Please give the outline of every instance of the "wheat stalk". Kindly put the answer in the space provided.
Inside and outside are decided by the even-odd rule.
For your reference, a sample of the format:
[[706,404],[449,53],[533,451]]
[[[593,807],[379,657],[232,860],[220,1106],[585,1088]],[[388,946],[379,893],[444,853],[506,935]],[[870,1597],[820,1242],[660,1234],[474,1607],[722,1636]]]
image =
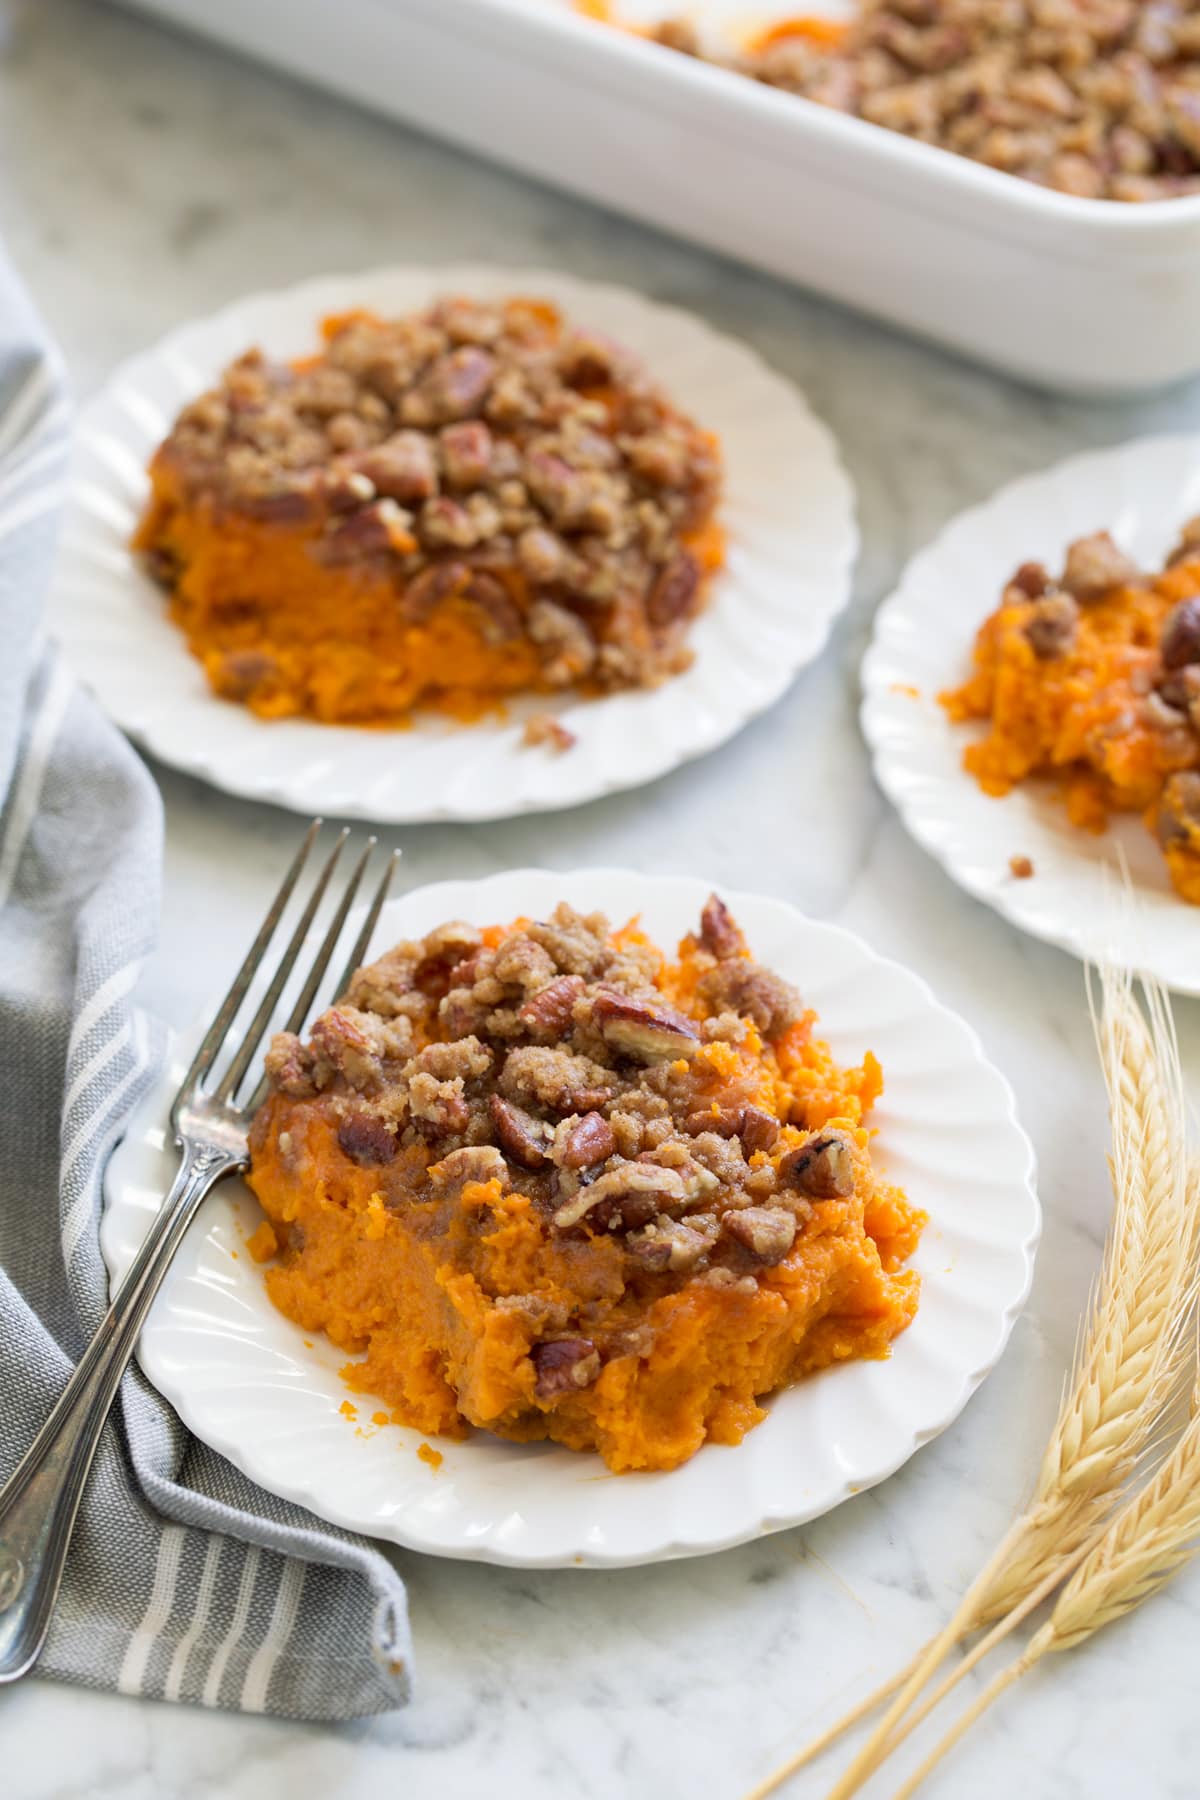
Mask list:
[[[1193,1388],[1190,1421],[1157,1474],[1116,1512],[1061,1592],[1050,1617],[1018,1657],[989,1684],[895,1796],[895,1800],[908,1800],[951,1748],[1005,1689],[1047,1656],[1068,1651],[1137,1608],[1169,1582],[1200,1550],[1200,1377]],[[1192,1190],[1200,1201],[1200,1182],[1193,1173]]]
[[[1099,1282],[1093,1294],[1069,1384],[1029,1501],[945,1627],[916,1658],[884,1716],[827,1800],[849,1800],[883,1758],[963,1673],[1070,1574],[1140,1460],[1179,1381],[1184,1331],[1194,1298],[1194,1213],[1188,1210],[1182,1076],[1169,1006],[1162,989],[1146,983],[1146,1017],[1137,1005],[1128,973],[1101,971],[1099,1007],[1089,988],[1093,1024],[1109,1097],[1113,1144],[1110,1162],[1115,1204]],[[757,1787],[747,1800],[761,1800],[898,1686],[896,1677]],[[979,1627],[999,1618],[1001,1623],[907,1725],[901,1722],[953,1648]]]

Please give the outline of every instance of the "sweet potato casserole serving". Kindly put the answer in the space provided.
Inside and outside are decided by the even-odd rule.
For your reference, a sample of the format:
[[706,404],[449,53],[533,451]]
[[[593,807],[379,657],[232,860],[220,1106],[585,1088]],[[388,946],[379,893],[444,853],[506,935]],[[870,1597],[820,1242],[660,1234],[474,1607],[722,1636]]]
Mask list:
[[1182,897],[1200,905],[1200,520],[1189,521],[1162,574],[1143,574],[1105,531],[1072,543],[1058,578],[1037,563],[1023,563],[1005,588],[1000,605],[980,629],[975,647],[975,673],[963,688],[943,697],[954,718],[988,720],[988,734],[965,751],[965,765],[989,793],[1004,794],[1030,775],[1050,775],[1060,779],[1072,822],[1099,831],[1114,810],[1140,811],[1162,847],[1171,880]]
[[672,964],[633,926],[614,933],[603,915],[582,916],[561,904],[550,919],[484,930],[453,922],[359,970],[345,998],[317,1020],[307,1043],[284,1033],[267,1056],[273,1088],[252,1129],[252,1185],[267,1216],[253,1242],[275,1304],[306,1330],[321,1330],[359,1360],[345,1371],[352,1387],[383,1397],[399,1420],[426,1432],[461,1436],[470,1424],[518,1441],[550,1438],[574,1449],[597,1449],[614,1471],[673,1468],[707,1440],[734,1444],[764,1416],[760,1397],[841,1359],[882,1356],[917,1309],[917,1276],[902,1271],[924,1220],[873,1168],[865,1118],[883,1083],[874,1058],[851,1070],[836,1066],[795,990],[753,959],[725,906],[713,896]]
[[1200,0],[862,0],[845,28],[824,19],[801,19],[775,27],[737,55],[711,51],[686,20],[669,20],[656,34],[669,47],[722,63],[767,84],[1032,181],[1081,197],[1142,201],[1200,192]]
[[515,691],[607,690],[654,685],[688,665],[687,634],[722,550],[713,518],[721,477],[716,443],[670,404],[635,358],[599,333],[570,327],[549,303],[520,298],[494,303],[451,297],[418,314],[388,321],[363,311],[328,319],[318,355],[284,364],[253,350],[228,367],[218,386],[186,407],[151,463],[152,498],[134,541],[171,595],[171,612],[217,692],[268,718],[299,714],[324,721],[396,725],[422,703],[468,719]]

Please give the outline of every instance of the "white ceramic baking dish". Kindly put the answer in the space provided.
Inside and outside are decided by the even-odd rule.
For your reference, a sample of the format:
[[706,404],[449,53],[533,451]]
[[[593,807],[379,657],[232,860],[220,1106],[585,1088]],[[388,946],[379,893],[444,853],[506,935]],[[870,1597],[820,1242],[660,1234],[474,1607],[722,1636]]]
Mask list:
[[1132,207],[1059,195],[688,59],[580,15],[564,0],[247,0],[125,0],[128,4],[207,35],[496,160],[763,268],[1044,386],[1084,392],[1119,393],[1163,384],[1200,370],[1200,196]]

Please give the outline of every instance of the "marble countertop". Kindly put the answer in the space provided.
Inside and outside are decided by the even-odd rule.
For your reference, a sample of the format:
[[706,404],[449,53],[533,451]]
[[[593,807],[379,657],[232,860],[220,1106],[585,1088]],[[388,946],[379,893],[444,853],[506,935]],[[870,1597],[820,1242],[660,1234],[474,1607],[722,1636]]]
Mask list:
[[[257,1800],[306,1792],[353,1800],[393,1787],[413,1799],[466,1800],[482,1790],[533,1800],[737,1796],[936,1629],[1022,1495],[1051,1417],[1108,1218],[1104,1115],[1078,966],[966,899],[906,837],[874,786],[856,724],[857,668],[874,608],[905,560],[950,516],[1014,475],[1086,446],[1200,422],[1200,387],[1121,405],[1058,400],[1010,385],[772,282],[481,164],[135,19],[79,0],[9,10],[0,61],[0,229],[63,346],[80,395],[162,330],[250,289],[390,259],[536,261],[635,284],[741,335],[803,386],[838,436],[859,492],[865,545],[852,606],[819,664],[729,748],[646,789],[556,817],[403,831],[407,881],[487,872],[512,863],[617,862],[757,887],[848,925],[917,970],[972,1021],[1013,1086],[1040,1159],[1046,1227],[1033,1296],[1002,1363],[954,1426],[893,1479],[818,1523],[713,1558],[626,1573],[516,1573],[401,1555],[412,1603],[420,1693],[409,1710],[334,1731],[231,1717],[29,1682],[0,1696],[6,1789],[22,1800],[182,1800],[198,1793]],[[1194,1794],[1194,1642],[1200,1623],[1200,1570],[1130,1621],[1036,1676],[999,1706],[927,1791],[982,1800],[1183,1799]],[[166,910],[146,1000],[177,1022],[195,1014],[234,959],[295,838],[295,821],[158,769],[167,811]],[[1185,1053],[1200,1071],[1200,1002],[1179,1003]],[[816,1797],[824,1783],[810,1774],[788,1792]],[[768,758],[788,789],[756,779]]]

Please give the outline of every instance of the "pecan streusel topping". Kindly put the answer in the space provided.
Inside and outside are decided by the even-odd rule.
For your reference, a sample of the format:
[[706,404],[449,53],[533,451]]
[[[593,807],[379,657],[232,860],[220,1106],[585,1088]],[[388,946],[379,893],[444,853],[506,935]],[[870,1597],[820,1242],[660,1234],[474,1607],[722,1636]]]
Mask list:
[[882,1085],[874,1059],[845,1070],[812,1035],[813,1020],[792,985],[753,960],[735,920],[715,895],[672,963],[638,930],[560,905],[548,918],[484,930],[454,921],[359,970],[345,995],[315,1021],[307,1041],[282,1033],[266,1058],[274,1090],[254,1122],[251,1181],[268,1217],[255,1252],[279,1253],[266,1278],[277,1305],[366,1359],[346,1372],[355,1388],[377,1394],[419,1429],[460,1434],[468,1422],[517,1440],[549,1436],[574,1448],[597,1448],[614,1469],[674,1467],[708,1437],[734,1443],[763,1415],[756,1397],[844,1357],[882,1355],[916,1309],[916,1279],[901,1270],[924,1221],[874,1170],[863,1118]]
[[253,349],[229,366],[218,385],[184,408],[150,467],[155,494],[136,541],[171,594],[173,611],[218,690],[269,717],[297,711],[328,719],[394,722],[420,701],[466,715],[516,689],[593,691],[655,684],[688,665],[687,635],[722,550],[712,521],[721,482],[715,441],[674,407],[636,357],[598,332],[572,327],[549,304],[524,298],[490,303],[452,297],[402,319],[355,313],[329,319],[320,353],[288,364]]
[[1140,202],[1200,192],[1200,4],[1195,0],[862,0],[841,36],[824,23],[775,29],[742,55],[709,51],[686,20],[670,20],[658,30],[658,40],[673,49],[723,63],[759,81],[1029,180],[1080,197]]

